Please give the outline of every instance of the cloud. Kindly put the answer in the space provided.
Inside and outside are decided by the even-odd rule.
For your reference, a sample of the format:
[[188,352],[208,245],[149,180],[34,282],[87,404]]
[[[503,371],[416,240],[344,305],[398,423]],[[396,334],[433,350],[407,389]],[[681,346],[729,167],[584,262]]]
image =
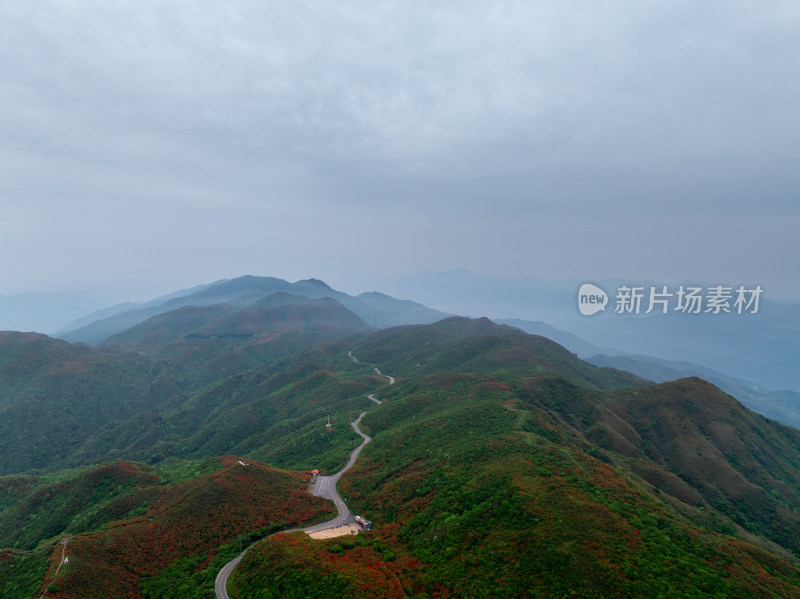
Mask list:
[[[260,250],[290,229],[310,244],[333,237],[331,226],[357,235],[350,222],[374,230],[388,222],[403,223],[411,237],[441,230],[440,249],[433,242],[393,263],[407,272],[439,253],[444,266],[506,265],[536,275],[519,255],[544,249],[533,239],[501,243],[478,254],[469,236],[447,231],[455,212],[465,232],[488,226],[526,231],[531,223],[581,239],[590,228],[618,232],[633,212],[667,238],[669,230],[709,225],[699,246],[708,255],[729,233],[712,225],[717,216],[730,227],[745,221],[764,242],[754,250],[764,263],[799,248],[793,238],[767,233],[779,214],[783,223],[796,219],[798,123],[795,112],[800,96],[797,31],[800,9],[792,2],[576,2],[442,2],[430,7],[403,2],[354,3],[268,2],[118,2],[47,0],[34,3],[7,3],[0,7],[0,189],[5,229],[33,221],[117,231],[107,255],[125,263],[138,243],[167,248],[176,229],[215,227],[223,244],[238,248],[227,257],[231,269],[245,254],[240,232],[261,226]],[[630,275],[647,264],[611,249],[615,262],[603,276]],[[566,251],[553,259],[553,270],[575,269],[576,256]],[[722,257],[704,267],[708,273],[728,267]],[[671,265],[657,267],[679,272],[686,258],[682,255]],[[175,252],[175,264],[187,264],[186,252]],[[87,250],[75,251],[75,263],[87,259]],[[320,256],[313,246],[301,257]]]

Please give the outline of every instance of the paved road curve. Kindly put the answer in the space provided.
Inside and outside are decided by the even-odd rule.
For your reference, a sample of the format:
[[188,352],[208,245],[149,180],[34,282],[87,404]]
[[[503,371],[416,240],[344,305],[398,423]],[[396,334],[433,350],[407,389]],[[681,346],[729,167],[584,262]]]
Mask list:
[[389,385],[394,384],[395,380],[394,377],[381,373],[381,372],[378,368],[374,368],[375,372],[379,375],[387,378],[389,382]]
[[220,571],[215,581],[215,594],[217,599],[230,599],[226,589],[228,577],[241,560],[248,549],[245,549],[242,553],[223,567]]
[[[362,412],[356,420],[351,423],[351,427],[365,440],[352,453],[345,467],[332,476],[318,476],[314,491],[314,495],[332,500],[336,506],[338,513],[336,517],[323,523],[303,528],[296,528],[275,534],[284,534],[297,531],[312,532],[335,527],[353,521],[353,515],[339,495],[336,486],[340,476],[354,465],[362,449],[371,441],[371,437],[362,432],[358,425],[366,412]],[[221,569],[215,581],[215,594],[217,599],[230,599],[226,591],[227,581],[231,573],[247,552],[248,548],[227,564]]]
[[350,458],[345,467],[335,474],[331,476],[322,476],[318,477],[313,494],[334,501],[338,511],[338,516],[332,520],[316,525],[301,529],[306,532],[311,532],[335,527],[353,521],[353,515],[339,495],[336,486],[341,475],[354,465],[362,449],[371,441],[371,437],[362,432],[358,425],[366,412],[362,412],[358,418],[350,424],[353,428],[364,440],[351,454]]
[[[312,532],[332,528],[353,521],[353,515],[339,495],[335,487],[341,475],[354,465],[362,449],[371,441],[371,437],[361,431],[359,425],[366,412],[362,412],[356,420],[350,423],[353,428],[364,440],[351,454],[346,466],[332,476],[319,476],[315,485],[314,495],[333,500],[338,510],[338,516],[326,522],[303,528],[296,528],[275,534],[284,534],[297,531]],[[247,551],[247,549],[222,568],[215,581],[215,591],[216,599],[230,599],[226,589],[228,577],[241,560]],[[395,379],[386,375],[381,375],[388,378],[391,385]],[[370,397],[374,401],[380,404],[380,401]],[[349,355],[355,360],[355,356]]]

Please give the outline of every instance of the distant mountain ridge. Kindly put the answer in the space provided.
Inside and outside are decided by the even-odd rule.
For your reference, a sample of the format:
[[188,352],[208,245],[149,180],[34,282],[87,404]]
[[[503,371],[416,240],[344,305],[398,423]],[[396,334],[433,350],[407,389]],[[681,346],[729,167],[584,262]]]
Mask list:
[[[687,314],[677,313],[645,315],[646,297],[639,316],[615,314],[613,309],[615,290],[623,285],[660,288],[665,282],[610,279],[595,281],[609,294],[611,305],[605,312],[588,318],[581,315],[577,308],[577,291],[582,281],[571,279],[549,281],[535,278],[479,275],[464,269],[399,275],[374,276],[375,283],[388,293],[403,293],[429,306],[448,310],[460,315],[485,316],[503,322],[510,318],[533,322],[543,322],[563,332],[577,336],[586,343],[597,346],[602,351],[580,354],[587,357],[596,353],[613,354],[607,348],[615,348],[619,353],[647,355],[666,360],[693,362],[732,377],[743,378],[774,390],[787,389],[800,393],[800,303],[773,299],[770,288],[764,289],[758,314]],[[732,281],[696,282],[702,288],[706,283],[736,285],[748,282]],[[562,336],[557,339],[567,347],[570,343]],[[672,284],[669,289],[674,292],[676,285]]]
[[[512,318],[493,320],[554,340],[585,360],[600,355],[623,362],[602,362],[609,365],[627,364],[628,370],[647,379],[662,382],[686,376],[703,376],[757,411],[792,426],[800,425],[800,394],[794,387],[796,353],[799,305],[765,301],[760,320],[740,318],[694,319],[685,315],[645,318],[580,318],[559,328],[545,322]],[[369,327],[382,328],[412,324],[430,324],[450,315],[410,300],[400,300],[379,292],[365,292],[355,297],[335,290],[322,281],[313,278],[292,283],[278,278],[247,275],[182,289],[140,304],[127,303],[104,309],[73,322],[58,335],[64,340],[91,344],[118,343],[130,349],[170,345],[178,339],[167,330],[181,318],[199,318],[197,326],[181,329],[181,335],[232,340],[232,335],[255,335],[254,314],[233,316],[237,312],[255,309],[256,303],[273,295],[271,302],[279,302],[281,294],[313,300],[328,297],[338,302]],[[537,294],[525,313],[538,309],[551,315],[575,313],[568,281],[557,283],[505,277],[481,277],[465,271],[426,274],[421,280],[430,298],[446,299],[448,284],[465,297],[453,304],[463,307],[471,301],[490,302],[505,296],[499,306],[522,308],[528,294]],[[141,326],[151,318],[190,306],[212,309],[220,321],[216,329],[194,330],[211,324],[210,311],[192,310],[170,316],[170,323],[163,331],[150,322],[149,339],[133,340],[133,336],[146,334]],[[236,372],[255,364],[240,351],[216,358],[219,367]],[[280,351],[276,342],[265,348],[270,357],[299,349],[298,338],[286,343]],[[734,322],[744,337],[738,340],[730,324]],[[691,341],[699,334],[706,337],[705,345]],[[171,345],[161,356],[169,356],[169,350],[184,351]],[[778,330],[778,322],[785,322],[787,331]],[[653,340],[663,340],[663,344],[655,348]],[[212,352],[211,346],[194,350]],[[742,360],[741,352],[753,360]],[[253,345],[244,353],[256,351]]]
[[495,322],[515,327],[520,329],[530,334],[543,336],[553,340],[576,354],[583,359],[597,354],[604,353],[612,354],[623,353],[612,348],[602,347],[589,342],[569,332],[562,330],[540,321],[530,321],[516,318],[514,319],[491,319]]
[[[87,326],[96,321],[108,318],[133,310],[139,310],[159,305],[172,299],[177,298],[196,293],[209,286],[204,284],[192,287],[192,288],[179,290],[144,302],[125,302],[111,306],[105,307],[75,320],[56,332],[54,336],[61,338],[68,333],[77,329]],[[223,281],[218,281],[210,284],[212,285]]]
[[136,308],[122,306],[119,311],[113,308],[110,315],[88,322],[84,318],[80,327],[69,326],[58,336],[67,341],[98,345],[114,335],[141,323],[149,318],[187,305],[202,306],[225,303],[235,311],[247,308],[266,296],[279,292],[314,299],[326,297],[333,298],[373,327],[380,328],[402,324],[429,324],[449,315],[408,300],[400,300],[375,292],[364,293],[356,297],[335,290],[322,281],[315,279],[302,280],[292,283],[277,278],[246,275],[233,279],[220,281],[154,300]]
[[230,376],[292,354],[312,345],[334,341],[343,336],[369,331],[370,327],[361,319],[335,299],[328,297],[313,299],[281,292],[276,292],[257,301],[250,306],[237,310],[227,302],[200,307],[189,305],[160,314],[111,337],[99,347],[122,347],[129,351],[141,352],[180,367],[190,388],[211,382],[222,375]]
[[688,377],[699,377],[712,383],[725,392],[733,396],[750,409],[767,417],[800,430],[800,393],[789,390],[770,390],[759,386],[751,382],[726,375],[711,369],[690,362],[662,360],[651,356],[627,355],[610,356],[598,354],[585,358],[586,361],[597,366],[611,367],[630,372],[645,379],[660,383]]
[[329,297],[323,297],[311,300],[303,296],[296,296],[283,292],[277,292],[260,299],[250,306],[237,310],[228,303],[220,303],[201,307],[189,305],[160,314],[111,337],[103,343],[110,345],[120,345],[129,349],[146,349],[187,338],[205,338],[252,337],[273,332],[302,329],[308,332],[329,332],[336,336],[370,329],[366,323],[336,300]]

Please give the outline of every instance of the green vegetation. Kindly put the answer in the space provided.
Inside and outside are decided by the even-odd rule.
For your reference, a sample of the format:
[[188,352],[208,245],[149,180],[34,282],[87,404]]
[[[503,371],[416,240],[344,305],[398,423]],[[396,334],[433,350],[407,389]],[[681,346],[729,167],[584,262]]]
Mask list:
[[42,543],[51,543],[67,535],[103,529],[113,522],[138,516],[163,498],[168,489],[224,468],[219,459],[209,458],[196,461],[170,459],[159,462],[156,467],[121,461],[51,474],[0,477],[0,543],[5,547],[26,550],[34,549]]
[[[301,534],[274,537],[254,547],[236,569],[235,574],[229,581],[228,590],[230,596],[235,599],[255,599],[351,597],[403,597],[402,592],[398,592],[396,581],[390,572],[381,568],[380,563],[373,555],[373,550],[361,540],[335,539],[324,541],[314,541]],[[269,573],[265,575],[264,568],[269,563]]]
[[[159,495],[154,486],[156,477],[146,469],[138,465],[125,462],[117,462],[91,469],[56,482],[41,484],[33,477],[26,479],[11,477],[0,478],[0,493],[6,495],[10,489],[16,489],[14,500],[0,512],[0,537],[3,546],[20,549],[35,549],[42,540],[57,539],[66,534],[94,530],[105,526],[112,521],[141,513]],[[24,492],[20,487],[20,480],[24,481]]]
[[382,394],[390,399],[363,419],[375,439],[339,487],[354,509],[366,513],[376,526],[350,550],[331,540],[325,551],[320,544],[301,540],[271,539],[246,556],[233,578],[236,597],[279,596],[290,588],[298,595],[314,596],[320,586],[333,585],[353,597],[392,596],[550,597],[554,596],[745,597],[795,596],[800,588],[800,573],[795,559],[780,558],[747,542],[697,527],[699,511],[661,498],[615,454],[597,450],[563,421],[567,415],[577,423],[585,416],[579,409],[591,398],[608,402],[616,395],[581,389],[555,380],[543,380],[534,394],[530,382],[515,389],[488,377],[450,374],[406,382]]
[[280,523],[252,531],[246,534],[237,535],[235,540],[219,548],[212,560],[208,554],[195,555],[175,561],[154,576],[142,578],[140,582],[140,589],[143,599],[206,599],[215,597],[213,587],[217,575],[224,565],[233,559],[253,543],[285,528],[284,524]]
[[[35,335],[10,334],[0,339],[0,423],[18,439],[21,419],[28,418],[43,431],[28,442],[37,452],[3,454],[6,476],[0,478],[0,548],[0,571],[9,596],[20,596],[53,572],[59,536],[70,534],[69,558],[50,596],[208,597],[218,569],[253,540],[278,530],[329,517],[331,505],[306,493],[307,470],[336,471],[360,440],[348,424],[360,411],[368,410],[361,427],[374,438],[339,486],[350,507],[372,519],[375,529],[357,537],[319,542],[300,534],[274,536],[252,547],[230,581],[233,597],[552,597],[794,597],[800,592],[800,433],[754,414],[699,378],[651,386],[626,372],[592,367],[550,341],[479,319],[450,318],[437,324],[341,335],[327,304],[286,307],[278,302],[235,314],[219,307],[164,315],[118,337],[134,351],[73,346]],[[304,325],[261,336],[270,309]],[[323,331],[325,321],[334,327],[320,344],[307,338],[311,324]],[[398,379],[392,387],[372,370],[375,365]],[[379,407],[364,397],[373,391],[383,402]],[[56,420],[33,411],[37,410],[64,415]],[[43,438],[54,447],[40,449]]]
[[[294,430],[337,410],[343,420],[342,406],[336,404],[349,384],[348,399],[361,394],[348,380],[332,395],[334,402],[315,402],[315,411],[289,405],[284,413],[264,406],[274,399],[257,395],[278,390],[262,384],[269,375],[280,375],[279,361],[315,345],[369,328],[360,319],[332,299],[309,300],[291,296],[285,302],[232,313],[223,306],[187,307],[155,317],[114,338],[128,350],[113,344],[99,348],[71,344],[33,333],[0,332],[0,475],[43,469],[53,471],[116,459],[150,462],[160,456],[192,459],[227,453],[246,453],[247,438],[277,423]],[[291,380],[283,372],[283,385],[295,384],[296,393],[286,392],[286,401],[292,402],[316,380]],[[250,439],[249,447],[264,445],[261,439]],[[314,374],[306,371],[298,379]]]
[[531,376],[558,376],[578,385],[606,389],[640,386],[646,382],[631,374],[609,368],[597,368],[576,358],[573,354],[547,338],[526,334],[515,328],[495,324],[485,318],[473,320],[459,317],[452,317],[428,326],[408,326],[376,332],[358,342],[354,351],[363,361],[376,363],[395,376],[417,376],[450,372],[488,373],[499,380]]
[[[149,413],[164,400],[177,394],[179,389],[167,365],[155,363],[142,356],[103,351],[83,346],[74,346],[42,335],[0,332],[0,474],[10,474],[38,468],[52,470],[85,465],[90,462],[81,446],[109,424],[125,420],[132,412]],[[117,457],[112,451],[122,449],[112,446],[93,456],[95,462]]]
[[35,552],[27,553],[5,552],[0,550],[0,595],[5,599],[29,599],[35,596],[42,589],[48,565],[48,551],[42,549]]

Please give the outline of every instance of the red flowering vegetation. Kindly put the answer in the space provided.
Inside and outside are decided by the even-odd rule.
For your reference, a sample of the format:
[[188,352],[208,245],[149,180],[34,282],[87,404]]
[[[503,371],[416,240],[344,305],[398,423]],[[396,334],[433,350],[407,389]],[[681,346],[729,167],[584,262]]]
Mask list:
[[68,531],[73,533],[97,529],[136,510],[144,509],[161,491],[155,484],[158,478],[146,467],[126,461],[118,461],[81,472],[59,482],[42,484],[41,480],[31,476],[29,481],[0,491],[0,518],[0,544],[25,549],[32,549],[45,539],[57,539]]
[[293,526],[320,518],[331,513],[330,503],[306,493],[303,474],[283,471],[255,464],[238,465],[238,458],[227,456],[224,461],[233,465],[167,490],[157,504],[140,517],[111,524],[106,531],[76,536],[70,543],[68,551],[70,562],[62,569],[57,586],[59,590],[48,595],[63,598],[98,596],[139,598],[139,578],[154,575],[178,559],[205,553],[209,563],[219,547],[247,532],[269,526]]
[[489,381],[483,385],[486,390],[493,391],[510,391],[510,386],[506,384],[495,381]]
[[248,597],[253,595],[241,589],[257,589],[261,592],[271,592],[275,596],[301,597],[310,596],[320,596],[320,590],[327,590],[337,596],[368,599],[373,597],[400,598],[407,596],[397,575],[382,555],[362,538],[356,539],[348,537],[319,541],[314,541],[302,533],[290,535],[278,535],[259,544],[246,555],[231,578],[229,589],[233,597]]
[[708,563],[730,578],[738,581],[746,595],[750,597],[786,597],[797,596],[797,585],[791,582],[797,578],[797,569],[772,555],[747,543],[732,538],[701,539],[708,552]]
[[578,551],[571,551],[575,566],[583,556],[615,573],[620,588],[648,588],[653,578],[666,577],[672,585],[685,576],[683,588],[715,588],[754,597],[787,597],[796,595],[800,573],[795,566],[751,544],[695,527],[682,520],[644,492],[630,485],[618,470],[579,451],[570,452],[577,461],[554,449],[545,453],[550,456],[549,473],[537,481],[531,461],[523,460],[530,473],[514,475],[513,479],[530,498],[530,509],[551,521],[557,517],[558,527],[557,535],[563,543],[564,533],[578,535],[573,540]]

